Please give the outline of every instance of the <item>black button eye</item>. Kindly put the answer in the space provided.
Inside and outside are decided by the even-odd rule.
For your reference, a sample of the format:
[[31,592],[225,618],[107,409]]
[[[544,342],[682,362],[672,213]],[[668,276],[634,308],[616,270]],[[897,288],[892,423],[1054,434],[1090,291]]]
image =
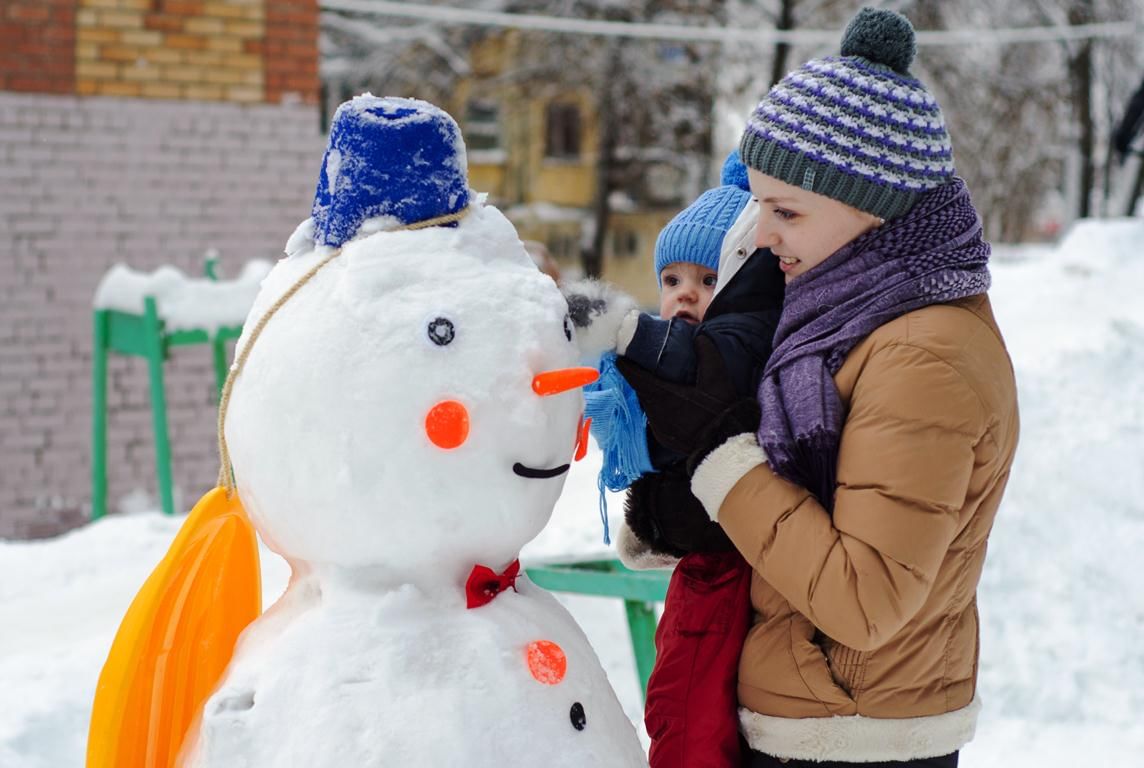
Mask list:
[[563,327],[565,336],[568,341],[572,341],[573,326],[571,318],[569,315],[565,315],[563,322]]
[[453,322],[444,317],[438,317],[430,321],[427,327],[427,333],[428,337],[435,345],[444,346],[452,342],[455,337],[455,328]]
[[580,702],[575,702],[570,709],[570,719],[574,728],[579,731],[583,730],[586,726],[586,714],[583,706]]

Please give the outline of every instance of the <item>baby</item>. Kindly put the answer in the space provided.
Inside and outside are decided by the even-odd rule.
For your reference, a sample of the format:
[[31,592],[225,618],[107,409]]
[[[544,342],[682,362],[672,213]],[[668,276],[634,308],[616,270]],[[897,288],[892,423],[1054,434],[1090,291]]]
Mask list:
[[[710,343],[719,354],[728,383],[740,395],[753,396],[772,348],[772,339],[783,306],[784,278],[776,259],[754,256],[753,234],[758,208],[746,186],[746,172],[735,151],[725,161],[720,186],[706,191],[665,226],[656,241],[654,264],[660,288],[659,318],[633,309],[624,316],[617,334],[616,353],[659,377],[680,384],[694,384],[698,373],[697,342]],[[664,505],[699,505],[690,492],[683,456],[657,441],[655,432],[671,426],[651,423],[648,436],[649,455],[656,472],[643,475],[628,490],[624,527],[617,542],[621,558],[630,565],[651,566],[668,563],[690,551],[726,550],[731,547],[719,526],[713,523],[696,539],[669,524],[674,517]]]
[[[650,740],[650,767],[697,764],[731,766],[740,764],[736,685],[740,649],[749,625],[751,568],[691,492],[686,457],[665,445],[684,424],[704,417],[700,405],[688,414],[686,400],[674,407],[654,409],[660,421],[649,417],[647,433],[648,454],[655,471],[643,474],[628,487],[624,521],[616,545],[622,562],[634,569],[675,565],[656,635],[657,658],[647,687],[645,721]],[[720,186],[705,192],[664,227],[657,240],[654,261],[661,291],[658,317],[632,310],[625,314],[617,331],[618,370],[633,383],[650,375],[684,385],[716,382],[720,389],[753,399],[770,353],[783,303],[785,279],[776,259],[754,249],[758,204],[747,190],[746,171],[735,152],[725,161]]]

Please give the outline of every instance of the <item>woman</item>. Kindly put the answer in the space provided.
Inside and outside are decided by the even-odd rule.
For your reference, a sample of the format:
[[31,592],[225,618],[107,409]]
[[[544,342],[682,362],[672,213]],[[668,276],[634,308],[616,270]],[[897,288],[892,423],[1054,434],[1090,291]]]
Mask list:
[[[907,70],[917,48],[908,20],[891,11],[863,9],[846,29],[841,56],[809,61],[772,88],[753,113],[740,145],[753,193],[762,204],[756,243],[777,256],[788,279],[784,309],[754,412],[737,401],[714,418],[705,415],[679,447],[691,451],[691,490],[751,565],[754,620],[740,657],[738,692],[746,766],[842,765],[953,766],[975,729],[978,634],[975,596],[990,530],[1004,490],[1017,443],[1018,419],[1013,369],[987,300],[989,247],[963,182],[954,175],[950,142],[938,103]],[[656,384],[627,366],[651,422],[680,412],[681,397],[713,415],[711,388],[686,393]]]

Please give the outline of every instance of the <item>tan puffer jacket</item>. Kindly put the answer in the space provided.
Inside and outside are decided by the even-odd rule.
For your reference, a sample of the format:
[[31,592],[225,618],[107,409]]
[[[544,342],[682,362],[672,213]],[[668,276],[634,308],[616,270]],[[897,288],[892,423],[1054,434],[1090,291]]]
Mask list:
[[978,619],[975,594],[985,558],[986,544],[1008,477],[1019,434],[1013,369],[985,295],[913,311],[877,329],[851,352],[835,378],[846,416],[841,440],[834,514],[832,518],[809,492],[774,475],[752,435],[736,437],[713,452],[695,473],[691,487],[755,569],[752,593],[755,618],[740,661],[741,727],[753,749],[784,758],[857,761],[905,760],[943,755],[958,750],[972,738],[977,714]]

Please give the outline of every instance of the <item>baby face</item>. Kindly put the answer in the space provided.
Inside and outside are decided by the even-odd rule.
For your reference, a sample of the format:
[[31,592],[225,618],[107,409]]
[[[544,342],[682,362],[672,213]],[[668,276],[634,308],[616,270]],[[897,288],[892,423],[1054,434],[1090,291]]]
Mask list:
[[717,272],[695,263],[677,262],[665,266],[661,272],[660,317],[665,320],[677,317],[692,324],[696,324],[701,321],[712,298],[717,281]]

